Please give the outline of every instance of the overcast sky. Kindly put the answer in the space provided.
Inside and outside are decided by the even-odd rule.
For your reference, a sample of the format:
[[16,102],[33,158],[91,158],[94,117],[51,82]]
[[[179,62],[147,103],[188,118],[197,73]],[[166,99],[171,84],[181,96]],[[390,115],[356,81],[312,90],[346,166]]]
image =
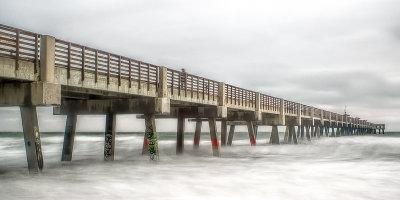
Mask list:
[[[215,1],[178,1],[174,0],[164,1],[86,1],[78,0],[60,1],[0,0],[0,23],[20,28],[97,48],[175,69],[186,68],[188,72],[249,89],[342,113],[346,104],[349,114],[374,122],[386,124],[389,131],[400,130],[400,2],[396,0],[311,0]],[[59,116],[53,117],[51,108],[39,108],[40,131],[63,131],[65,124],[65,117]],[[0,108],[0,131],[21,131],[19,110],[15,108]],[[78,131],[104,131],[104,116],[85,116],[79,117]],[[143,131],[144,127],[143,122],[130,115],[118,116],[118,131]],[[157,129],[161,131],[176,131],[176,125],[172,121],[160,120]],[[190,130],[194,125],[188,125]]]

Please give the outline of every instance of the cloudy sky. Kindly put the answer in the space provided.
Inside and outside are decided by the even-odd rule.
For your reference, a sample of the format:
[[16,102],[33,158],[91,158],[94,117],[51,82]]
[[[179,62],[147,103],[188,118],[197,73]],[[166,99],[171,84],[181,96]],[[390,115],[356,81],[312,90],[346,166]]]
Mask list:
[[[386,123],[389,131],[400,130],[400,2],[396,0],[289,0],[237,1],[233,0],[219,1],[215,0],[187,1],[172,0],[166,1],[84,1],[0,0],[0,23],[44,34],[48,34],[59,38],[176,69],[186,68],[188,72],[249,89],[342,113],[346,104],[349,114],[378,123]],[[39,115],[41,131],[62,131],[65,124],[65,118],[61,116],[53,117],[51,108],[39,108]],[[0,131],[10,131],[21,130],[18,108],[0,108]],[[79,116],[78,131],[104,131],[104,116]],[[140,131],[144,129],[143,122],[130,115],[118,116],[118,131]],[[173,131],[177,128],[171,121],[161,120],[157,127],[161,131]]]

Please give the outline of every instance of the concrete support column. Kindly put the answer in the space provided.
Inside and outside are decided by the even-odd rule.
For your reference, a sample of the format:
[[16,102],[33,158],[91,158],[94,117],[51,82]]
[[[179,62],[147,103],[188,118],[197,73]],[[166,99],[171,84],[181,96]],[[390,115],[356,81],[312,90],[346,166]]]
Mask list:
[[199,148],[200,139],[201,135],[202,122],[201,120],[197,120],[196,123],[195,131],[194,140],[194,147],[195,149]]
[[231,146],[232,145],[233,137],[235,129],[235,125],[230,125],[229,135],[228,138],[227,145]]
[[295,126],[296,129],[295,130],[297,138],[301,137],[300,136],[300,126],[297,126],[297,129]]
[[310,125],[311,132],[310,135],[311,137],[315,137],[315,136],[314,133],[315,135],[314,126],[312,125]]
[[217,135],[216,119],[214,118],[210,118],[209,121],[210,134],[212,147],[213,152],[213,156],[217,156],[218,157],[220,155],[219,148],[218,133]]
[[301,125],[300,129],[301,127],[301,138],[303,141],[304,137],[304,127],[305,129],[304,125]]
[[318,126],[316,126],[316,135],[319,139],[321,135],[321,128],[318,124]]
[[43,169],[43,157],[42,153],[40,136],[38,123],[36,107],[32,106],[21,106],[20,109],[21,114],[23,131],[24,135],[25,146],[29,173],[37,173]]
[[76,129],[77,115],[68,115],[67,117],[65,131],[63,146],[61,161],[71,161],[72,159],[72,155],[74,143],[75,133],[76,135]]
[[284,142],[287,143],[289,142],[289,130],[288,126],[285,126],[285,127]]
[[335,132],[334,126],[332,126],[331,129],[332,129],[330,137],[336,137]]
[[253,127],[253,123],[251,121],[247,121],[247,125],[248,129],[249,138],[251,146],[255,146],[256,145],[256,141]]
[[290,143],[293,141],[293,134],[295,134],[294,128],[294,126],[292,131],[292,125],[288,126],[287,125],[288,134],[288,138],[287,142]]
[[114,159],[115,143],[115,139],[116,119],[116,114],[107,114],[106,117],[105,137],[104,154],[104,160],[107,161],[113,161]]
[[41,37],[40,52],[40,81],[53,83],[54,81],[55,58],[55,38],[51,36],[46,35],[42,35]]
[[221,123],[221,146],[226,146],[227,140],[227,124],[226,120],[222,120]]
[[257,139],[258,131],[258,125],[253,125],[254,135],[255,135],[255,139]]
[[177,134],[176,155],[177,154],[182,154],[184,150],[184,136],[185,122],[185,118],[182,116],[178,116]]
[[278,128],[275,124],[274,126],[273,124],[271,133],[270,137],[270,139],[269,143],[272,144],[278,144],[280,143],[279,138]]
[[145,114],[145,127],[146,127],[145,131],[145,135],[147,139],[148,149],[149,154],[150,156],[150,160],[154,160],[155,161],[159,160],[158,140],[156,129],[155,117],[154,114]]
[[328,137],[329,137],[329,126],[325,126],[325,136]]
[[142,148],[142,155],[148,154],[148,143],[146,135],[146,131],[144,134],[144,136]]
[[311,141],[310,128],[311,127],[307,125],[306,128],[306,137],[308,141]]
[[294,144],[297,144],[298,143],[297,138],[296,131],[295,130],[295,126],[291,125],[289,128],[289,138],[291,134],[293,141]]

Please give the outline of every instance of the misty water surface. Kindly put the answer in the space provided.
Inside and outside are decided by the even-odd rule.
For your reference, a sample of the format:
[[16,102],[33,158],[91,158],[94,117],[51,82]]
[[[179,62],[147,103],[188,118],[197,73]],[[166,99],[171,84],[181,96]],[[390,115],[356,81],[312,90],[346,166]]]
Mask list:
[[103,148],[104,138],[101,133],[77,133],[72,163],[60,163],[63,136],[62,133],[42,133],[45,168],[40,175],[30,176],[27,172],[22,133],[0,133],[0,199],[141,199],[290,199],[397,199],[400,195],[400,137],[390,136],[362,136],[356,137],[322,138],[311,142],[301,141],[299,145],[280,145],[272,146],[266,144],[269,134],[259,132],[258,146],[250,147],[245,133],[236,133],[233,147],[221,148],[221,157],[213,158],[208,133],[203,133],[200,150],[194,151],[192,147],[193,133],[186,134],[185,155],[175,156],[175,133],[159,133],[160,160],[158,163],[151,162],[147,156],[141,156],[142,134],[134,133],[117,133],[115,162],[103,162]]

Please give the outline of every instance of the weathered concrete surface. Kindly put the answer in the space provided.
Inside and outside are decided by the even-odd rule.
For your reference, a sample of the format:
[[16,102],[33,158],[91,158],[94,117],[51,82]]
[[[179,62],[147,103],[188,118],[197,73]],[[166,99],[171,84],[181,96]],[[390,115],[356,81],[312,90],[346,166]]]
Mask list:
[[22,124],[24,135],[25,146],[27,158],[29,173],[37,173],[43,169],[43,158],[41,144],[39,129],[38,121],[37,116],[36,107],[32,106],[22,106],[20,107],[22,122]]
[[12,82],[8,83],[0,83],[0,106],[18,106],[27,105],[40,106],[61,105],[61,86],[57,84],[41,82],[23,83]]
[[34,63],[32,62],[20,60],[18,62],[19,65],[18,70],[14,70],[16,69],[15,63],[16,65],[15,59],[11,58],[4,57],[0,57],[0,79],[6,79],[24,81],[36,81],[40,80],[38,74],[35,74],[34,69]]
[[82,115],[95,114],[105,114],[109,113],[122,114],[141,114],[145,113],[150,114],[169,114],[169,99],[165,98],[139,98],[137,99],[122,99],[100,100],[63,100],[61,106],[54,108],[53,113],[59,115],[78,114]]
[[74,140],[76,132],[77,115],[68,115],[67,117],[65,130],[64,141],[63,145],[61,161],[71,161],[72,159],[73,148],[74,144]]
[[104,160],[107,161],[113,161],[114,159],[115,146],[116,120],[116,115],[114,114],[107,114],[106,117],[105,137],[104,150]]

